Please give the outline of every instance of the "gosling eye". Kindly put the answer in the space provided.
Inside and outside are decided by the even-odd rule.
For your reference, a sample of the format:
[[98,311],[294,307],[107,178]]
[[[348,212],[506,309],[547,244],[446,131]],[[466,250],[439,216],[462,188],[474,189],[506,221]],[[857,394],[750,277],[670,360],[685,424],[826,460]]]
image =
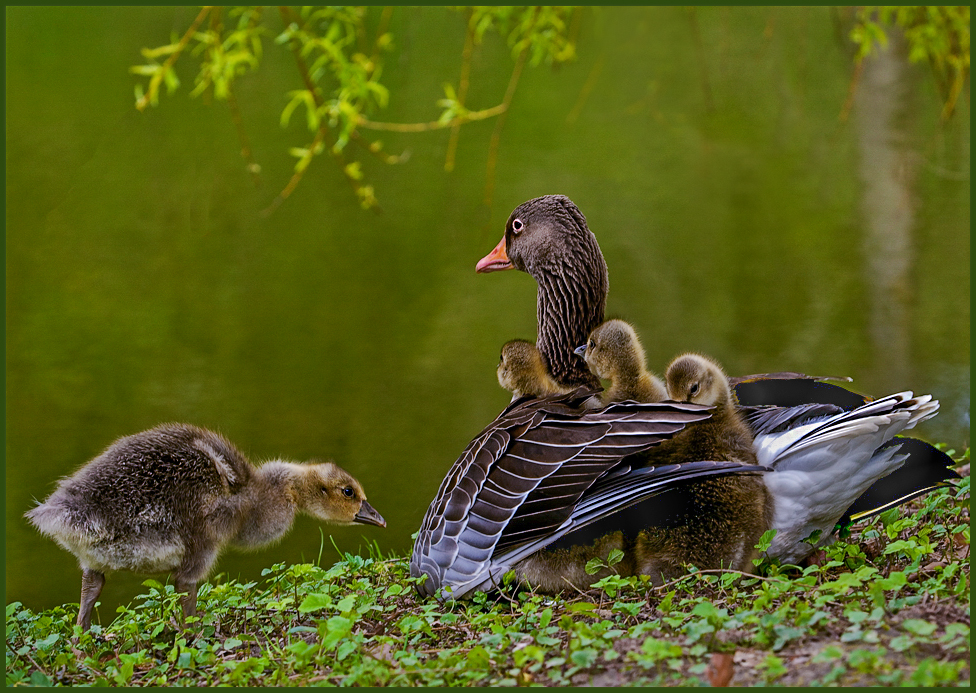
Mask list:
[[348,486],[344,488],[343,487],[342,493],[348,498],[352,498],[354,495],[354,491],[352,487]]
[[516,218],[512,223],[512,230],[515,235],[519,234],[524,228],[524,224],[520,219]]
[[693,383],[689,389],[690,396],[694,396],[698,394],[700,387],[699,383],[695,382],[697,383]]
[[587,349],[591,350],[595,348],[595,343],[593,339],[589,339],[587,346]]
[[325,487],[324,485],[320,487],[320,490],[322,494],[326,494],[328,493],[328,489],[326,485]]

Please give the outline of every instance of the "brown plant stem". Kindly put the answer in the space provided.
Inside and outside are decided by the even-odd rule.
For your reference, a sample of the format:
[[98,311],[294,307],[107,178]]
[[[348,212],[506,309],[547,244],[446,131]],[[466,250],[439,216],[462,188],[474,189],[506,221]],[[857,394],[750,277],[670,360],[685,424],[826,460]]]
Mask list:
[[596,84],[604,66],[605,60],[605,54],[601,54],[600,58],[596,62],[590,72],[581,90],[576,102],[566,118],[567,124],[575,123]]
[[690,575],[707,574],[718,574],[729,573],[738,574],[748,578],[752,578],[763,581],[772,582],[785,582],[778,578],[764,577],[741,571],[732,569],[703,569],[680,577],[653,588],[655,590],[662,590],[683,580]]
[[[495,180],[495,171],[501,132],[505,121],[505,115],[512,100],[523,68],[526,61],[530,44],[526,43],[518,57],[509,82],[504,98],[500,106],[504,107],[500,114],[491,137],[486,172],[486,179],[484,203],[490,209],[492,203]],[[539,13],[539,9],[537,6],[529,32],[533,29]]]
[[[688,10],[688,14],[691,25],[693,38],[701,69],[701,78],[705,104],[705,108],[707,112],[713,112],[715,109],[708,73],[705,51],[703,45],[699,24],[697,18],[697,9],[692,5]],[[767,24],[767,31],[769,27]]]
[[[335,142],[325,121],[321,121],[312,144],[308,148],[305,157],[311,159],[320,146],[327,146],[330,152],[337,161],[347,180],[359,197],[360,184],[346,173],[347,164],[342,153],[335,150],[334,146]],[[317,109],[324,105],[324,100],[317,86],[311,77],[304,59],[301,54],[301,47],[297,40],[291,39],[291,45],[298,69],[306,88],[312,96]],[[308,165],[298,166],[289,182],[268,207],[261,211],[261,216],[266,217],[273,213],[293,192],[301,180]],[[298,24],[299,19],[289,7],[280,6],[279,10],[286,25],[293,23]]]
[[[470,72],[475,36],[474,28],[471,24],[472,10],[469,9],[466,36],[462,54],[462,63],[457,100],[459,105],[463,107],[466,99],[470,81]],[[456,151],[459,137],[461,123],[455,123],[451,129],[445,162],[445,171],[452,171],[454,167]]]
[[213,6],[204,6],[191,25],[181,39],[176,49],[167,59],[163,64],[160,70],[151,77],[146,93],[136,102],[136,108],[141,112],[150,104],[152,95],[158,92],[159,86],[167,69],[170,69],[208,14],[213,10]]
[[374,67],[378,64],[380,53],[379,40],[387,31],[392,16],[393,6],[384,6],[378,25],[371,61]]
[[259,174],[260,166],[255,162],[248,138],[244,126],[237,100],[232,88],[228,84],[228,90],[227,101],[231,116],[236,128],[241,145],[241,155],[246,163],[246,168],[252,178],[256,187],[260,187],[261,183],[261,179]]
[[460,125],[465,123],[487,119],[503,113],[507,108],[507,104],[503,103],[490,108],[468,113],[464,115],[446,122],[434,121],[423,123],[388,123],[371,121],[362,117],[357,122],[357,126],[364,129],[398,132],[403,133],[414,133],[451,128],[455,125]]
[[839,117],[840,122],[846,122],[853,106],[856,91],[863,68],[863,59],[856,61],[849,88],[847,98],[842,107]]

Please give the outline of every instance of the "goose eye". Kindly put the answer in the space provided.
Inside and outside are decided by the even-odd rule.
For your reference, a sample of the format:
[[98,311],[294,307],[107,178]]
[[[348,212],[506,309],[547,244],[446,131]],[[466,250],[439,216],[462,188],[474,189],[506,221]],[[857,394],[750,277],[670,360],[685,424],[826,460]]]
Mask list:
[[343,494],[348,498],[352,498],[354,495],[354,490],[350,487],[348,486],[343,489]]
[[512,223],[512,229],[515,234],[519,233],[523,230],[524,226],[523,222],[519,219],[515,219]]

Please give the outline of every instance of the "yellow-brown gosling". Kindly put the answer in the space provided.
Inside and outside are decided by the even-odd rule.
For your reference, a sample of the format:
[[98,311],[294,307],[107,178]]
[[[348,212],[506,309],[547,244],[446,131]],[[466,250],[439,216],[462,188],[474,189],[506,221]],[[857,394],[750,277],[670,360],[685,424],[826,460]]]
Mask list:
[[613,319],[603,323],[591,332],[586,344],[575,350],[577,354],[583,356],[591,372],[598,377],[611,382],[611,386],[600,395],[603,404],[630,399],[646,403],[662,401],[667,398],[665,384],[646,368],[644,350],[633,327],[623,320]]
[[118,440],[72,476],[62,479],[51,497],[25,515],[34,526],[77,557],[83,574],[78,624],[86,631],[90,627],[92,610],[104,584],[106,571],[125,570],[141,573],[174,572],[176,591],[187,594],[181,598],[184,617],[196,615],[197,583],[206,577],[221,551],[228,545],[243,549],[255,549],[280,539],[290,528],[297,512],[303,512],[325,522],[339,525],[368,524],[385,526],[385,520],[368,504],[360,482],[332,462],[301,464],[274,460],[255,468],[233,445],[217,433],[186,424],[166,424]]
[[[773,509],[772,500],[761,475],[735,475],[708,480],[673,492],[679,495],[671,500],[681,521],[666,529],[655,527],[640,533],[635,546],[635,560],[638,572],[650,575],[655,582],[671,579],[683,573],[682,563],[691,563],[700,568],[729,568],[748,572],[756,555],[755,545],[770,526]],[[672,361],[666,372],[667,393],[671,400],[715,406],[712,417],[687,429],[661,446],[660,451],[671,462],[685,460],[725,460],[757,465],[750,430],[737,412],[727,377],[717,362],[697,354],[684,354]]]
[[503,345],[497,372],[499,385],[513,394],[513,401],[525,396],[542,397],[569,393],[573,388],[560,386],[551,376],[547,370],[541,354],[533,343],[523,339],[514,339]]

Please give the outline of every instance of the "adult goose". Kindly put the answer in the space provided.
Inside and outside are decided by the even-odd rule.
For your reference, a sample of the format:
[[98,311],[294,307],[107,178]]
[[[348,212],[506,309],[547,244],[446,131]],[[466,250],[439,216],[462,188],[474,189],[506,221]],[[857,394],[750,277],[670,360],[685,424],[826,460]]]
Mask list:
[[280,539],[291,526],[296,513],[301,511],[328,523],[387,525],[368,502],[359,481],[333,463],[299,464],[275,460],[255,468],[232,444],[217,433],[187,424],[166,424],[119,439],[70,477],[63,479],[48,499],[25,514],[33,525],[77,557],[82,569],[82,590],[77,624],[88,631],[93,608],[109,570],[125,570],[141,573],[175,572],[176,591],[186,593],[180,600],[184,616],[196,615],[197,583],[209,573],[220,552],[228,545],[251,550]]
[[[785,473],[765,475],[777,503],[777,516],[783,518],[773,553],[793,562],[815,550],[797,535],[815,526],[823,531],[822,540],[829,541],[828,515],[838,520],[859,520],[937,488],[958,475],[947,468],[953,460],[925,442],[894,437],[937,413],[938,403],[929,396],[914,397],[910,391],[872,401],[838,386],[792,372],[733,378],[729,381],[753,431],[755,452],[760,463]],[[528,273],[537,280],[538,347],[553,377],[562,384],[594,383],[594,377],[573,352],[603,320],[608,284],[606,264],[596,239],[576,205],[566,196],[552,195],[531,199],[516,208],[507,220],[505,234],[496,247],[475,266],[482,273],[515,268]],[[802,498],[815,480],[816,494]]]

